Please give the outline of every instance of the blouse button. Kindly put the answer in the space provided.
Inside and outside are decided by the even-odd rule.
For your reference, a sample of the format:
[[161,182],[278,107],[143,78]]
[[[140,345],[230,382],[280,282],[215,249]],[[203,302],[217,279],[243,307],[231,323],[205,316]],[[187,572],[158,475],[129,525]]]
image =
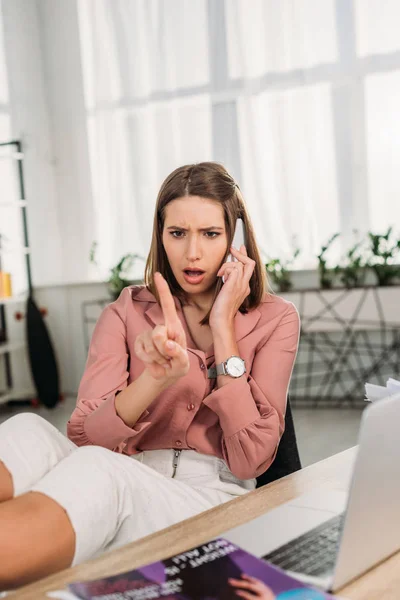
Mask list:
[[202,363],[200,366],[201,370],[204,370],[205,369],[205,365]]
[[178,439],[175,443],[177,447],[178,445],[178,447],[182,445],[182,442],[179,440]]
[[190,411],[194,410],[195,409],[195,405],[192,403],[187,405],[187,410]]

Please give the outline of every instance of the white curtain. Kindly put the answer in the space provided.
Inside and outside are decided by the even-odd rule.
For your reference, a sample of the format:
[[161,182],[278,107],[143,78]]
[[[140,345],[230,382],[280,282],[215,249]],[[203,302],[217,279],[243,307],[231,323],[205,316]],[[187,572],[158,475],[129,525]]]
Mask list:
[[[149,249],[155,199],[161,182],[169,172],[181,164],[199,160],[201,156],[211,157],[211,134],[209,99],[204,96],[187,100],[171,100],[160,104],[152,103],[130,110],[102,111],[89,117],[89,135],[92,170],[92,183],[96,209],[98,242],[98,257],[101,264],[110,266],[126,253],[134,252],[144,256]],[[137,265],[141,275],[144,265],[142,261]]]
[[256,0],[225,0],[226,27],[230,76],[248,78],[261,77],[269,73],[289,71],[296,69],[307,69],[323,63],[330,63],[337,59],[337,46],[335,24],[334,0]]
[[311,259],[317,253],[322,241],[340,228],[338,208],[332,122],[329,90],[326,83],[294,90],[266,92],[251,96],[244,96],[238,100],[238,116],[241,145],[241,158],[243,183],[261,244],[265,252],[276,257],[290,258],[297,244],[300,248],[304,259]]
[[368,204],[371,226],[381,231],[392,223],[400,231],[400,87],[400,70],[372,75],[366,78],[366,134],[367,146],[369,199]]
[[[320,247],[334,232],[341,231],[343,240],[332,249],[333,260],[351,243],[352,230],[383,229],[400,219],[398,154],[400,82],[400,40],[396,27],[400,14],[398,1],[386,2],[384,12],[380,2],[328,0],[151,0],[79,0],[80,28],[85,86],[99,262],[105,270],[127,252],[148,254],[156,194],[164,177],[178,165],[205,160],[221,160],[239,181],[253,219],[258,242],[264,256],[290,258],[296,246],[302,249],[296,267],[314,268]],[[133,276],[142,277],[144,263],[138,263]]]
[[[169,2],[112,0],[96,2],[89,1],[79,2],[85,86],[88,115],[88,129],[92,171],[92,183],[96,209],[98,252],[99,266],[108,267],[117,262],[123,253],[133,252],[145,256],[149,250],[154,204],[159,186],[168,173],[179,165],[212,158],[210,94],[206,86],[209,80],[209,68],[206,3],[202,0],[183,2],[174,0]],[[133,276],[142,277],[144,260],[134,265]]]

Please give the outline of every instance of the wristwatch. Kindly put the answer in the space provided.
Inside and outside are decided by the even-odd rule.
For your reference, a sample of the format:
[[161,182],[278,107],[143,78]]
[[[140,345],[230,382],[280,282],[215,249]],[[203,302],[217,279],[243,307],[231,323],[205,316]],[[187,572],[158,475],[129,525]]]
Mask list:
[[207,370],[207,377],[210,379],[215,378],[219,375],[227,375],[232,377],[237,378],[243,375],[246,371],[245,365],[245,361],[239,357],[233,355],[223,362]]

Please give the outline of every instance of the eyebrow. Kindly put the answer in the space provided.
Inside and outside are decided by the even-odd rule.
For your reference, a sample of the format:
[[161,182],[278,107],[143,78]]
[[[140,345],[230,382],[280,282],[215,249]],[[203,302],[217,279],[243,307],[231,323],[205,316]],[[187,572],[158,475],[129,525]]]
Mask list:
[[[200,228],[199,231],[220,230],[223,230],[223,228],[218,226],[210,226],[208,227]],[[184,231],[188,231],[187,229],[182,227],[176,226],[171,226],[167,227],[167,230],[171,230],[174,229]]]

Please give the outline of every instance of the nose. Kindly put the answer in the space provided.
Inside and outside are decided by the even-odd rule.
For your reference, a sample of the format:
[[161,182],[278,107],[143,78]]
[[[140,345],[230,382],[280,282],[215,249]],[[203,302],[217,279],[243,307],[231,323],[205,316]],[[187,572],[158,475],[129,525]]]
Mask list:
[[197,260],[201,257],[201,242],[197,235],[189,235],[188,238],[186,251],[187,261],[191,263]]

